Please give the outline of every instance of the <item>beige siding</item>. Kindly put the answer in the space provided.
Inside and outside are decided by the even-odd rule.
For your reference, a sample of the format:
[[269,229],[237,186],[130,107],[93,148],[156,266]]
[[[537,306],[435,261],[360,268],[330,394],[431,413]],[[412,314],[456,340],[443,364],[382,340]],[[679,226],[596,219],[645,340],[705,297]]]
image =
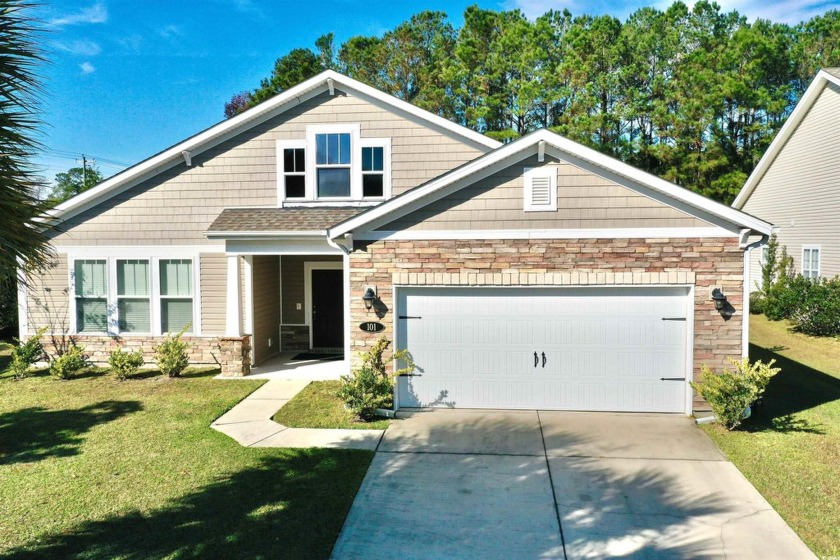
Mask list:
[[27,290],[27,308],[28,334],[32,334],[40,328],[47,327],[47,332],[56,333],[68,333],[71,327],[68,314],[70,293],[67,255],[57,255],[53,267],[41,274],[30,278],[30,285]]
[[279,347],[278,343],[280,320],[280,260],[278,256],[254,256],[253,261],[253,337],[252,341],[255,365],[277,353]]
[[[840,275],[840,86],[828,84],[775,159],[744,206],[744,211],[772,223],[779,228],[779,240],[793,258],[796,271],[801,270],[802,245],[820,245],[820,273],[825,276]],[[753,261],[751,287],[760,277],[757,256]]]
[[[309,255],[307,256],[282,256],[282,320],[284,325],[304,324],[306,320],[305,313],[305,293],[304,262],[325,261],[341,262],[341,257],[321,255]],[[301,309],[297,310],[297,304],[301,305]]]
[[314,124],[359,123],[361,137],[392,138],[392,186],[394,194],[399,194],[486,152],[489,148],[468,143],[449,132],[419,124],[417,120],[385,106],[339,92],[332,97],[325,93],[303,103],[203,153],[194,154],[191,168],[181,162],[174,167],[66,222],[54,239],[55,245],[144,245],[151,244],[192,245],[209,243],[203,233],[223,208],[237,206],[272,206],[277,204],[276,173],[276,142],[280,139],[305,139],[306,126]]
[[226,255],[214,254],[200,254],[201,319],[203,335],[224,335],[225,330],[226,296],[226,278],[227,272]]
[[708,223],[575,166],[546,157],[546,165],[555,166],[557,171],[558,207],[557,212],[524,212],[523,168],[542,166],[533,156],[462,189],[453,194],[378,229],[386,231],[407,229],[424,230],[528,229],[533,228],[552,229],[683,227],[709,227]]

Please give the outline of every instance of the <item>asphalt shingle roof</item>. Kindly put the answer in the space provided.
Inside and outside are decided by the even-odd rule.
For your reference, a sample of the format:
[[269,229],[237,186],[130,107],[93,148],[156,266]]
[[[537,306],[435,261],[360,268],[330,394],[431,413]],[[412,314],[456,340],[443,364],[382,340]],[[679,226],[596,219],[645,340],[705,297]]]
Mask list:
[[264,232],[287,231],[321,231],[360,213],[367,208],[349,207],[303,207],[281,208],[234,208],[224,209],[209,227],[207,232]]

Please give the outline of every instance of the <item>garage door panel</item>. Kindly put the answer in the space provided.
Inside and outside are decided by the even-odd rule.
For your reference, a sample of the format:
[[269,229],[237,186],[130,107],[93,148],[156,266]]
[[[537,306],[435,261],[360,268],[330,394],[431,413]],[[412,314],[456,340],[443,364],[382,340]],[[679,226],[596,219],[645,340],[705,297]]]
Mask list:
[[[447,406],[489,408],[536,408],[570,410],[620,410],[678,412],[684,409],[686,383],[662,382],[661,377],[684,377],[686,358],[686,321],[662,321],[663,317],[685,318],[688,307],[687,289],[586,289],[400,288],[398,304],[399,314],[423,318],[400,321],[398,345],[411,351],[422,372],[420,376],[400,380],[399,406]],[[534,368],[534,352],[539,362]]]

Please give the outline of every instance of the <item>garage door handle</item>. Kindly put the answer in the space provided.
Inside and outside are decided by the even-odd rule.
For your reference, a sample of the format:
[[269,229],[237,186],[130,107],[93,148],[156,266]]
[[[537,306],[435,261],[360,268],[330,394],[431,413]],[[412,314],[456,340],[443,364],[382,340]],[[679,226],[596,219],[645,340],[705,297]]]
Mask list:
[[659,379],[662,381],[685,381],[685,378],[678,378],[672,377],[668,378],[664,377]]
[[537,368],[539,361],[538,355],[537,352],[534,352],[534,367]]
[[542,367],[544,368],[546,364],[546,356],[544,352],[542,354]]

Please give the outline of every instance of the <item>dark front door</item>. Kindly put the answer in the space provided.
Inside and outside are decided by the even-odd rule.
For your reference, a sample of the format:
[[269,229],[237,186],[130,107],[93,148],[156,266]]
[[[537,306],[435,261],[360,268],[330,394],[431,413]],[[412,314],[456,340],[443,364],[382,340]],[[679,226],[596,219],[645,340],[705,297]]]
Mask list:
[[343,270],[311,270],[312,278],[312,314],[313,348],[343,348],[343,327],[344,323],[343,310]]

